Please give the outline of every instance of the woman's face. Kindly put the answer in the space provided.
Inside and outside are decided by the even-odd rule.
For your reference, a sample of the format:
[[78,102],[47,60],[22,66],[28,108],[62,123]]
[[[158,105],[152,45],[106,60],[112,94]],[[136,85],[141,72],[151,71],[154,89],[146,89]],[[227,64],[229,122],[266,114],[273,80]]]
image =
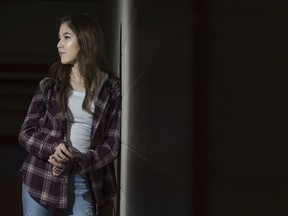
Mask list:
[[59,41],[57,45],[58,51],[61,59],[61,63],[64,64],[69,64],[74,65],[76,62],[77,55],[80,49],[75,33],[68,27],[67,23],[63,23],[60,27],[59,32]]

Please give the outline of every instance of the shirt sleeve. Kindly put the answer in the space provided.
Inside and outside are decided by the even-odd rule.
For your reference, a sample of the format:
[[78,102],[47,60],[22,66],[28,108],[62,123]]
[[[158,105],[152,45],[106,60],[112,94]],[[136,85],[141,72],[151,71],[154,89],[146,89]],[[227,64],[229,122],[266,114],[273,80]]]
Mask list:
[[90,150],[86,153],[82,155],[82,157],[75,158],[74,164],[72,170],[72,174],[81,173],[81,174],[85,173],[100,169],[110,163],[117,158],[119,152],[120,146],[120,138],[121,116],[121,101],[120,84],[120,80],[114,82],[111,97],[109,102],[110,104],[110,108],[108,112],[108,116],[105,130],[104,135],[104,139],[103,143],[96,146],[95,150]]
[[44,89],[44,83],[47,78],[43,78],[45,79],[41,80],[29,106],[26,116],[22,125],[18,136],[19,140],[19,144],[29,153],[39,158],[44,159],[48,159],[50,155],[54,152],[54,148],[58,145],[59,139],[55,137],[51,137],[51,133],[46,129],[41,128],[40,123],[44,116],[46,111],[46,106],[43,101]]

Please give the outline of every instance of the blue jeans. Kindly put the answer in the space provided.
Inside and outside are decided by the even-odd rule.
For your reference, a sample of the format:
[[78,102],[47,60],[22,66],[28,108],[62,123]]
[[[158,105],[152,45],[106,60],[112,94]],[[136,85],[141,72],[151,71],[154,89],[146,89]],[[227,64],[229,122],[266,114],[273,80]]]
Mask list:
[[96,216],[95,203],[94,198],[88,177],[87,175],[77,175],[69,177],[68,185],[68,209],[56,209],[52,207],[42,205],[37,202],[30,196],[23,182],[22,187],[22,194],[23,212],[23,216],[53,216],[56,212],[63,216],[68,216],[72,215],[79,216]]

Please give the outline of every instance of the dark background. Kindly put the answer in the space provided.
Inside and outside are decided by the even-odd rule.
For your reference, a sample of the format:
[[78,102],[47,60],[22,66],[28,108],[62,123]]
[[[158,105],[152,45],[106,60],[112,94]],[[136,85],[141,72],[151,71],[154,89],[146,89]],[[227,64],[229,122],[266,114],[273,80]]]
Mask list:
[[288,215],[287,128],[288,28],[288,1],[276,1],[244,0],[239,1],[217,0],[180,0],[176,1],[152,0],[103,0],[101,1],[58,1],[0,2],[0,93],[1,97],[0,110],[0,164],[1,168],[0,187],[1,215],[21,215],[21,197],[18,170],[26,153],[18,146],[17,135],[34,91],[40,78],[46,75],[49,65],[57,58],[55,21],[57,17],[77,12],[87,12],[101,20],[106,40],[108,61],[115,72],[122,76],[122,139],[119,180],[121,188],[120,193],[121,216],[159,216],[163,215],[228,216]]

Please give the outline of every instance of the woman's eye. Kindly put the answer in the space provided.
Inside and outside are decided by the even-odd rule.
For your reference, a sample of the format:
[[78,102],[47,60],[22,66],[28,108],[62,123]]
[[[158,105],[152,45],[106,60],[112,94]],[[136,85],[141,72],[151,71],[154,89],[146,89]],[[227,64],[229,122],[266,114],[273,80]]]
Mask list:
[[64,36],[64,37],[66,40],[71,38],[69,37],[71,36]]

